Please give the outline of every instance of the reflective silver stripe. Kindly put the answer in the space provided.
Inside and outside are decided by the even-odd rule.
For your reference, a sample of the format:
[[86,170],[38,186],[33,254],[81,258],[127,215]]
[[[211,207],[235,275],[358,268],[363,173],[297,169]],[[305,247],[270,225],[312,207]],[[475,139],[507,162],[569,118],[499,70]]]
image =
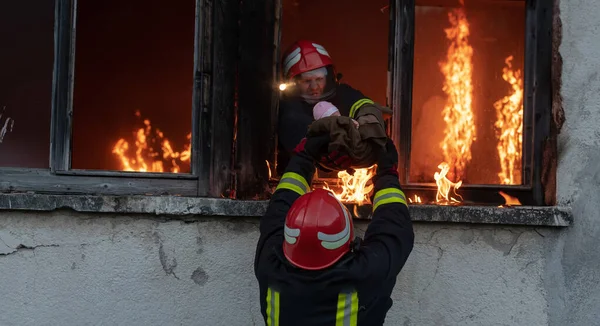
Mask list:
[[351,323],[351,319],[352,299],[352,293],[348,293],[345,295],[344,312],[344,316],[343,325],[346,326],[351,326],[350,321]]
[[382,200],[394,197],[399,198],[405,201],[406,201],[406,197],[399,193],[388,193],[390,194],[386,194],[379,197],[375,200],[373,205],[375,205]]
[[270,317],[272,324],[270,325],[277,325],[276,313],[276,309],[280,308],[276,304],[276,292],[271,290],[271,306]]
[[299,187],[300,187],[300,189],[304,190],[305,193],[309,191],[308,190],[302,181],[292,178],[284,178],[279,182],[284,183],[292,184]]

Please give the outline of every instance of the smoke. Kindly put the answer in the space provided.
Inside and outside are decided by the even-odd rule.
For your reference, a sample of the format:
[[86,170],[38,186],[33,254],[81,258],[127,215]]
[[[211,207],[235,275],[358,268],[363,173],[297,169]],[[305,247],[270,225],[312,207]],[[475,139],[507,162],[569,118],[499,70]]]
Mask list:
[[10,132],[12,132],[14,125],[14,119],[11,119],[13,118],[7,116],[6,111],[6,107],[3,107],[1,112],[0,110],[0,143],[2,143],[6,134]]

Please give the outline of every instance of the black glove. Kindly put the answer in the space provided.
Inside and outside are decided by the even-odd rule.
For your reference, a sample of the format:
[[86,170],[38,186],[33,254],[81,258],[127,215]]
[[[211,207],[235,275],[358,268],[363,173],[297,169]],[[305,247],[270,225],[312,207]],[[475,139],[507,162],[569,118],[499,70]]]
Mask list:
[[350,168],[352,162],[350,156],[345,151],[337,149],[332,150],[327,152],[321,156],[318,164],[325,170],[336,171],[346,170]]
[[319,161],[322,156],[327,152],[330,139],[329,134],[315,136],[307,137],[303,138],[298,145],[294,148],[293,153],[297,155],[303,155],[315,161]]
[[351,158],[345,151],[334,149],[330,151],[329,146],[331,138],[329,134],[322,134],[324,135],[312,136],[303,138],[293,151],[294,154],[299,155],[304,155],[316,161],[316,165],[323,171],[328,172],[346,170],[350,168],[351,162]]
[[389,174],[393,175],[398,176],[398,153],[394,144],[390,138],[388,137],[385,148],[381,150],[378,157],[376,175],[381,176]]

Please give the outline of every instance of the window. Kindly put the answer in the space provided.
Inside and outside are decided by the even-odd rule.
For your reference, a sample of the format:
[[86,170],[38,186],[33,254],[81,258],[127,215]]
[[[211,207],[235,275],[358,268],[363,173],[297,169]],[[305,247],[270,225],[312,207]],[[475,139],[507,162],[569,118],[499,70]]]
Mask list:
[[[308,0],[298,1],[283,1],[283,22],[280,48],[281,52],[297,38],[304,37],[322,42],[344,74],[344,81],[363,89],[365,94],[393,108],[394,114],[389,123],[390,135],[399,149],[401,183],[413,204],[458,205],[545,205],[543,174],[548,163],[543,157],[543,149],[550,133],[551,97],[550,76],[552,5],[531,0],[419,0],[387,1],[351,4],[333,1],[316,5]],[[329,29],[318,28],[319,24],[304,24],[303,17],[311,17],[312,21],[327,21]],[[339,177],[320,174],[318,181],[338,181]]]
[[[234,109],[230,105],[213,113],[213,105],[233,103],[235,56],[231,40],[223,35],[223,29],[230,33],[238,17],[230,4],[218,4],[214,9],[210,1],[185,0],[167,5],[157,0],[111,1],[95,2],[71,0],[45,0],[33,6],[11,1],[0,5],[2,30],[0,39],[6,46],[0,54],[0,68],[9,76],[1,81],[0,100],[0,121],[2,129],[0,147],[0,192],[31,192],[48,193],[207,196],[219,197],[230,184],[230,177],[216,169],[229,169],[233,134],[233,119],[218,121]],[[211,72],[220,68],[218,76]],[[213,81],[221,86],[213,89]],[[228,17],[224,12],[234,12]]]
[[[333,57],[345,81],[395,112],[386,126],[400,153],[399,169],[404,190],[414,203],[453,205],[501,205],[509,195],[528,205],[545,205],[543,174],[548,163],[543,151],[550,132],[551,92],[550,81],[552,4],[531,0],[411,0],[358,2],[302,0],[227,1],[185,0],[166,6],[157,0],[120,2],[113,0],[100,3],[72,0],[41,1],[34,9],[15,2],[0,5],[1,40],[9,46],[0,53],[0,66],[15,82],[0,81],[0,191],[89,194],[205,196],[244,199],[267,199],[276,180],[278,75],[282,50],[297,38],[309,38],[323,43]],[[319,175],[317,183],[340,181],[339,175]],[[23,61],[32,51],[37,54],[34,62]]]
[[177,1],[166,5],[158,1],[135,0],[126,2],[112,0],[99,2],[78,1],[75,43],[71,168],[75,170],[105,170],[118,171],[190,173],[190,147],[191,143],[194,42],[194,0]]
[[[348,84],[381,105],[387,105],[388,91],[388,81],[389,19],[388,0],[368,1],[361,1],[350,4],[346,1],[341,0],[321,2],[306,0],[300,1],[284,1],[282,18],[280,51],[284,51],[296,41],[300,39],[308,39],[323,45],[331,56],[336,66],[336,71],[342,75],[340,82]],[[338,172],[326,173],[319,171],[314,181],[315,186],[319,187],[326,186],[339,194],[343,193],[338,181]],[[272,184],[276,182],[278,176],[274,170]],[[307,16],[314,23],[306,24]],[[279,173],[286,167],[279,167]],[[344,196],[337,196],[344,200]]]
[[3,47],[0,51],[0,70],[2,74],[0,81],[0,167],[49,168],[50,121],[52,81],[53,43],[54,0],[37,1],[35,6],[23,1],[4,1],[0,3],[0,43]]
[[500,204],[517,199],[524,205],[543,205],[542,156],[543,143],[549,134],[549,119],[551,111],[550,66],[552,4],[530,1],[444,1],[424,0],[420,1],[401,1],[395,10],[397,39],[395,45],[393,99],[395,114],[393,138],[397,141],[401,156],[401,178],[411,200],[439,204]]

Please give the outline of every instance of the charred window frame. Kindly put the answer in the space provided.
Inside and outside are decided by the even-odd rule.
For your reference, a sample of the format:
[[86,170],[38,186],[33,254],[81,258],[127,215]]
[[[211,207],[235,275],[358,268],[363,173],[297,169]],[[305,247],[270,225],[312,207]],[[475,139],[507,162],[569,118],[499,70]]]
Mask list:
[[[550,136],[550,127],[552,112],[551,66],[552,62],[552,22],[553,6],[552,1],[526,0],[525,5],[526,10],[525,33],[525,44],[523,142],[523,156],[522,165],[524,180],[523,185],[517,186],[495,185],[462,185],[460,193],[474,202],[502,204],[503,200],[498,194],[498,190],[503,190],[511,195],[519,198],[524,205],[551,205],[551,201],[544,197],[544,163],[543,151],[545,143]],[[409,174],[411,141],[413,72],[415,17],[415,0],[397,0],[390,3],[392,18],[390,28],[390,68],[392,73],[391,100],[394,113],[391,136],[399,150],[399,165],[400,179],[407,196],[417,195],[429,198],[435,198],[436,188],[410,183],[408,178]]]
[[215,2],[204,0],[196,0],[194,55],[193,88],[192,112],[191,174],[71,170],[71,150],[74,71],[77,0],[55,0],[54,56],[50,150],[50,169],[0,168],[0,192],[24,192],[78,194],[133,195],[167,195],[220,197],[230,186],[230,174],[221,171],[229,172],[232,157],[234,100],[235,59],[237,47],[237,4],[233,2]]

